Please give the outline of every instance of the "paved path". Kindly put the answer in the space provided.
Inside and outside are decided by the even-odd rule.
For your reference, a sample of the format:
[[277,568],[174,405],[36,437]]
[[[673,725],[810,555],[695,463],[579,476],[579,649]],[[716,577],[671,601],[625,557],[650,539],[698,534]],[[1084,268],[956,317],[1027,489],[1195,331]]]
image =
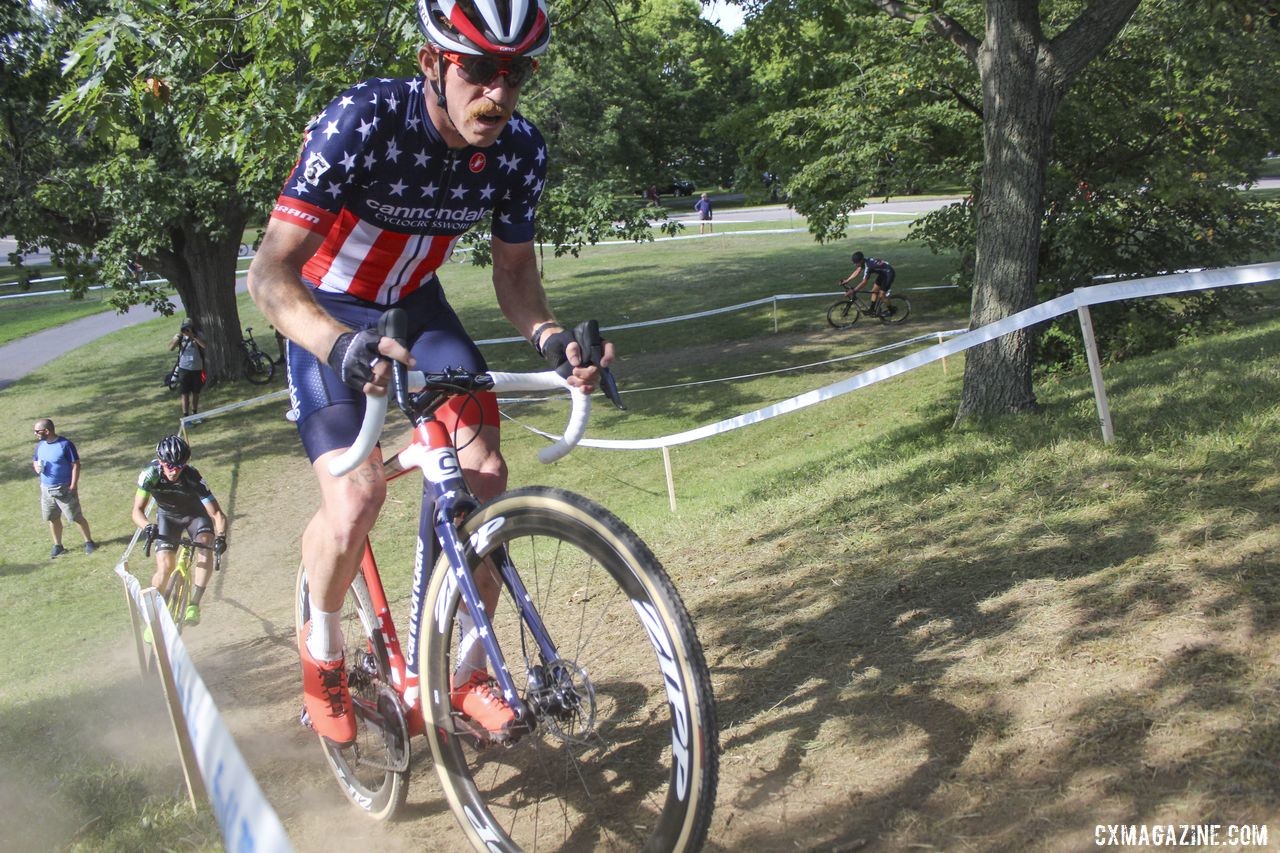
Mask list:
[[133,306],[126,314],[118,314],[111,310],[75,320],[60,326],[30,335],[0,347],[0,391],[52,359],[120,329],[162,316],[147,306]]

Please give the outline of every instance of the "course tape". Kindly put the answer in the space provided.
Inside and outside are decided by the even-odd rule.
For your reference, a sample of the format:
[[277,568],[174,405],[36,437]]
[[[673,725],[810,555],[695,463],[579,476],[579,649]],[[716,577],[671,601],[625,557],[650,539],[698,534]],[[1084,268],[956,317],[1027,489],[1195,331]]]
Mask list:
[[[225,725],[167,610],[159,607],[160,626],[169,655],[176,689],[199,769],[227,850],[233,853],[249,853],[256,851],[289,851],[293,848],[277,815],[267,800]],[[121,563],[114,567],[140,612],[147,615],[139,582]]]
[[[788,300],[838,297],[845,294],[838,292],[778,294],[727,306],[686,314],[650,320],[601,327],[601,331],[615,331],[648,327],[703,318],[720,314],[744,310],[750,308]],[[515,336],[476,341],[477,345],[490,345],[512,343],[528,343],[524,337]],[[895,293],[902,292],[947,289],[955,289],[956,285],[938,285],[909,288],[899,288]]]
[[[583,439],[578,446],[610,450],[638,450],[661,449],[693,442],[799,410],[890,378],[1030,326],[1047,321],[1089,305],[1222,287],[1262,283],[1280,279],[1280,261],[1238,267],[1153,277],[1082,288],[852,377],[751,412],[683,432],[649,439],[625,440]],[[542,433],[553,440],[560,436]]]

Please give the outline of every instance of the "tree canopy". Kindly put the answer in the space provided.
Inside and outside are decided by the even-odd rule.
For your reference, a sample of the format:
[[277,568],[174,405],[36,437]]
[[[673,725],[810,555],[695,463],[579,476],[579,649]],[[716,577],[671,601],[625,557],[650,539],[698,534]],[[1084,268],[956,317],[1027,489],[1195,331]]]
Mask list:
[[[984,325],[1103,273],[1143,276],[1181,265],[1234,264],[1276,244],[1275,212],[1235,191],[1277,136],[1274,73],[1276,29],[1258,11],[1273,4],[1171,0],[1112,2],[961,0],[920,4],[877,0],[842,6],[799,0],[769,0],[760,6],[739,40],[752,62],[760,101],[734,119],[740,127],[763,128],[746,148],[744,160],[781,175],[798,208],[810,216],[820,239],[842,235],[846,214],[874,196],[951,184],[967,196],[965,202],[926,217],[911,233],[939,249],[958,250],[958,281],[973,288],[972,325]],[[1015,334],[969,353],[961,416],[1033,408],[1031,335]]]

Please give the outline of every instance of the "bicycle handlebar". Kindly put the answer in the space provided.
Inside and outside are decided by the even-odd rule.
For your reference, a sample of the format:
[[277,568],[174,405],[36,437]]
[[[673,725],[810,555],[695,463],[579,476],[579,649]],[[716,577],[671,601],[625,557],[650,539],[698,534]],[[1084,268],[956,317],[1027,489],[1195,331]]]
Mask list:
[[[567,389],[571,396],[571,410],[564,435],[552,445],[539,451],[538,458],[546,465],[567,455],[585,434],[590,410],[590,397],[552,370],[532,373],[489,372],[494,392]],[[367,458],[380,437],[392,392],[389,388],[386,395],[367,397],[365,415],[358,435],[350,448],[329,462],[329,474],[340,477],[352,470]],[[409,385],[419,386],[425,383],[425,374],[419,371],[408,371],[407,376]]]

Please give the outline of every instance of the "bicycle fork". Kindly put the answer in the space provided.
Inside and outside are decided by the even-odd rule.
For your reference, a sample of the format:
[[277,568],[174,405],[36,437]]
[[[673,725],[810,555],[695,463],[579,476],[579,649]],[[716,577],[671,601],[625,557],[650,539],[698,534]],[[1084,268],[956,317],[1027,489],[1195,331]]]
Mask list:
[[[425,481],[416,554],[410,632],[411,677],[416,681],[416,669],[425,618],[428,629],[442,633],[448,630],[451,615],[446,609],[456,587],[461,599],[459,610],[469,612],[499,689],[519,722],[531,730],[536,724],[533,710],[521,695],[492,629],[492,624],[465,556],[466,549],[456,524],[475,505],[463,479],[460,461],[444,426],[434,419],[418,425],[410,458],[402,451],[401,461],[422,469]],[[515,568],[503,548],[498,548],[488,555],[514,602],[518,602],[521,622],[530,630],[544,661],[558,660],[558,654]],[[422,613],[429,574],[436,563],[441,547],[448,563],[445,594],[438,597],[439,609],[433,614]],[[469,543],[477,553],[484,552],[488,539],[506,520],[497,516],[472,533]]]

